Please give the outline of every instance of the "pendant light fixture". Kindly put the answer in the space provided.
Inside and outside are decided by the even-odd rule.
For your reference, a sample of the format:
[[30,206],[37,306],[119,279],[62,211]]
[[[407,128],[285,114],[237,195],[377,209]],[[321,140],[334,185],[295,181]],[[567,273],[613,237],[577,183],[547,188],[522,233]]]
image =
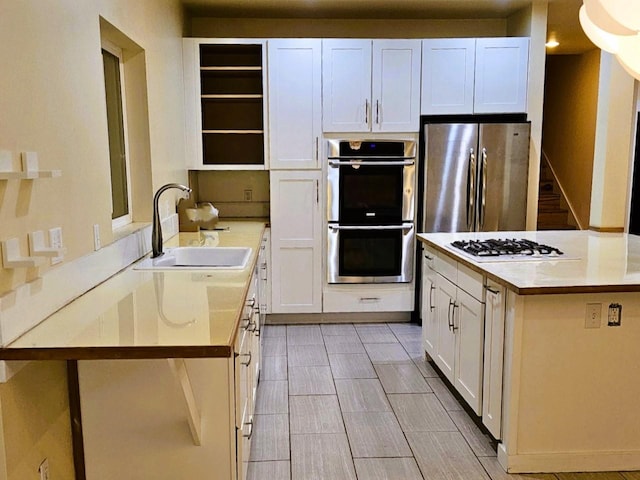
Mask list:
[[579,19],[584,32],[593,43],[600,48],[616,56],[619,62],[630,75],[640,80],[640,0],[584,0],[579,12]]

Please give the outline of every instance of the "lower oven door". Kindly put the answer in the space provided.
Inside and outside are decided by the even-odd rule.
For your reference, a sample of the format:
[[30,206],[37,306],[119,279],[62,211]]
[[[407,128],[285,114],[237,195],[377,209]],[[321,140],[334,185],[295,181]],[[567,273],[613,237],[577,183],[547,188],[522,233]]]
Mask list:
[[336,224],[328,224],[328,283],[407,283],[412,281],[413,275],[413,256],[415,232],[413,223],[407,223],[400,225],[386,225],[380,226],[362,225],[348,226]]

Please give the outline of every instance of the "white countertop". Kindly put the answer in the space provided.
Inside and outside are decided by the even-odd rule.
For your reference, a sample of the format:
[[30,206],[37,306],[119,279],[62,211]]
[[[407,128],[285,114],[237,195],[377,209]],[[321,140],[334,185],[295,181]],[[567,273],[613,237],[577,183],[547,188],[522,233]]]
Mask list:
[[[532,231],[510,232],[446,233],[418,234],[418,239],[436,250],[449,256],[496,281],[519,294],[589,293],[594,292],[640,291],[640,236],[617,233],[602,233],[586,231]],[[556,260],[524,261],[476,261],[449,245],[456,240],[478,240],[493,239],[526,239],[558,248],[566,254]]]
[[134,264],[78,298],[0,351],[0,359],[57,359],[207,357],[229,356],[245,303],[245,298],[260,246],[265,223],[258,221],[221,222],[217,225],[230,227],[228,231],[214,231],[195,233],[182,233],[165,242],[165,246],[244,246],[253,248],[246,268],[231,270],[136,270]]

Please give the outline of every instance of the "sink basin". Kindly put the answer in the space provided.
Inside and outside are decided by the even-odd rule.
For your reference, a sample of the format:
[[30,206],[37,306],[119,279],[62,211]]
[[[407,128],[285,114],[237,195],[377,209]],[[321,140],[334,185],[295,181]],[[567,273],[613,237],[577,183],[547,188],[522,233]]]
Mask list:
[[252,249],[248,247],[177,247],[166,249],[164,255],[156,258],[148,258],[143,260],[133,267],[137,270],[150,270],[161,269],[165,270],[188,269],[244,269],[246,266],[251,255]]

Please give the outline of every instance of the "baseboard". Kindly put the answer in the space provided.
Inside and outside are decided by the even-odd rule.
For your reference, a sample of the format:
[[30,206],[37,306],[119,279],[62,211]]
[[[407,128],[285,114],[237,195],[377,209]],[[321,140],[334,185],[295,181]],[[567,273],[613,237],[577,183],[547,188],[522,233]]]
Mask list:
[[372,312],[368,313],[329,313],[307,314],[267,314],[265,323],[274,325],[299,324],[318,324],[341,323],[386,323],[407,322],[411,321],[411,312]]
[[640,451],[618,452],[574,452],[542,453],[507,456],[502,444],[498,449],[498,460],[508,473],[544,473],[567,472],[593,472],[616,471],[629,471],[640,470]]

